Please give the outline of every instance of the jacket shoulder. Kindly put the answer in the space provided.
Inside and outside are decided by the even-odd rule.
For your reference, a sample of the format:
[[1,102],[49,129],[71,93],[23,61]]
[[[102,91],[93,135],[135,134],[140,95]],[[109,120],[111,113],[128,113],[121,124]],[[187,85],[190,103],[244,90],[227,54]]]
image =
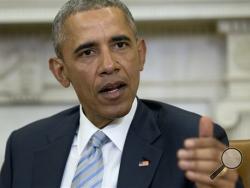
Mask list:
[[49,129],[52,126],[59,122],[63,122],[65,118],[70,117],[68,116],[77,115],[75,114],[79,112],[79,106],[75,106],[57,113],[45,118],[40,119],[36,121],[30,123],[19,129],[15,130],[16,133],[27,132],[38,132]]
[[157,101],[152,100],[148,100],[142,99],[144,100],[141,100],[143,104],[153,112],[153,113],[158,114],[159,117],[161,118],[170,120],[173,119],[176,121],[179,120],[179,121],[186,120],[196,119],[201,117],[199,114],[189,111],[183,109],[179,107],[169,104]]
[[79,120],[79,106],[76,106],[58,113],[49,117],[35,121],[23,127],[12,132],[8,140],[12,140],[12,144],[14,148],[18,151],[21,148],[28,150],[32,148],[38,148],[46,144],[48,140],[47,141],[49,135],[53,135],[57,136],[68,134],[73,131],[74,131],[76,126],[78,126],[77,123]]
[[[183,109],[169,104],[157,101],[151,100],[142,100],[142,103],[148,108],[149,108],[157,119],[158,125],[162,133],[170,133],[173,135],[178,136],[183,138],[192,137],[197,137],[199,132],[199,123],[201,116],[199,114],[189,111]],[[227,144],[228,144],[226,133],[222,127],[215,123],[214,124],[214,137],[215,137]]]

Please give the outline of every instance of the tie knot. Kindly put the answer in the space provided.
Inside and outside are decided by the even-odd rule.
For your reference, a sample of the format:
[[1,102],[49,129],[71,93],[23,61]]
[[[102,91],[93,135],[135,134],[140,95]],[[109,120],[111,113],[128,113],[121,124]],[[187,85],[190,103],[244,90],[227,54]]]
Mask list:
[[91,144],[95,147],[99,148],[101,147],[109,141],[109,139],[102,131],[98,131],[92,136],[91,140]]

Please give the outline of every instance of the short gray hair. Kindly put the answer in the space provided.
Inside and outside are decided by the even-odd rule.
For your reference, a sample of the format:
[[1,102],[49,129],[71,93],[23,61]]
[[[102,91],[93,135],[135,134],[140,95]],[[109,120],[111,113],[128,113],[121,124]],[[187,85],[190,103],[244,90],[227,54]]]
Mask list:
[[130,11],[126,5],[122,2],[119,0],[70,0],[64,4],[57,14],[52,24],[52,39],[56,55],[60,58],[62,58],[62,53],[60,48],[61,44],[65,39],[65,35],[63,29],[65,20],[71,15],[75,14],[79,12],[104,8],[109,7],[116,7],[120,9],[124,14],[129,24],[135,35],[136,37],[137,35],[137,30],[136,26],[135,21]]

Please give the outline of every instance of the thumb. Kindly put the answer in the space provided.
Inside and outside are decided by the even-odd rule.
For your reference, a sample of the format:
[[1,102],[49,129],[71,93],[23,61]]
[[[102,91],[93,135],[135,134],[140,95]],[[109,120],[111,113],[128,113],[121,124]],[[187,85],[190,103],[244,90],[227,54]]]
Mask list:
[[212,120],[208,117],[204,116],[200,118],[199,125],[199,137],[213,137],[213,132],[214,126]]

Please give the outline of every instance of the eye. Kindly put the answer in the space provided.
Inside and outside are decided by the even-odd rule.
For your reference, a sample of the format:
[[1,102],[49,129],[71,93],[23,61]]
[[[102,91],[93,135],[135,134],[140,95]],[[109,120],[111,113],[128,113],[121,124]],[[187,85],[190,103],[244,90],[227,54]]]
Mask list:
[[89,56],[94,55],[95,51],[91,49],[87,49],[82,51],[78,54],[79,58],[81,56],[85,56],[85,57]]
[[122,42],[119,42],[115,43],[115,48],[119,49],[123,49],[127,47],[128,45],[128,43],[126,42],[120,41]]

